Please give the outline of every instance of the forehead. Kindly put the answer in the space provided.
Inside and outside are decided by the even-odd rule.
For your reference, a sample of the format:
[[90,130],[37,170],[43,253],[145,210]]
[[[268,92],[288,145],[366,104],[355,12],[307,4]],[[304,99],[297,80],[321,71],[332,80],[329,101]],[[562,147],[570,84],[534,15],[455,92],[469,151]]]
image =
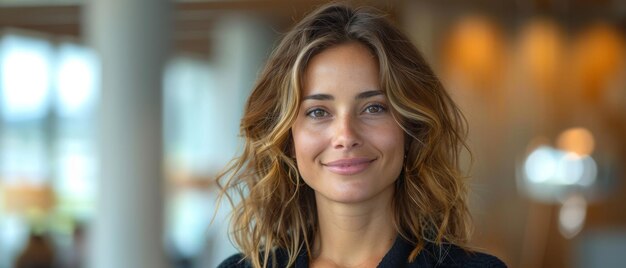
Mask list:
[[379,68],[377,59],[365,45],[357,42],[349,42],[330,47],[313,56],[309,62],[304,72],[303,81],[303,94],[323,92],[321,93],[327,93],[324,91],[349,90],[359,89],[364,90],[380,89],[379,80]]

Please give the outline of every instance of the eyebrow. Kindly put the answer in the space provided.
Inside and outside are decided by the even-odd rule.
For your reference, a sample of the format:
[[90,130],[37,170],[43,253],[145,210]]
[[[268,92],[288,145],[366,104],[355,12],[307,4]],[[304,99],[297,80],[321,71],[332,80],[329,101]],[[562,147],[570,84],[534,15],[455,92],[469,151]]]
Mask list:
[[[356,99],[364,99],[369,98],[374,96],[383,95],[383,92],[380,90],[369,90],[371,91],[367,91],[359,93],[355,98]],[[315,94],[304,97],[303,100],[334,100],[334,96],[327,94]]]

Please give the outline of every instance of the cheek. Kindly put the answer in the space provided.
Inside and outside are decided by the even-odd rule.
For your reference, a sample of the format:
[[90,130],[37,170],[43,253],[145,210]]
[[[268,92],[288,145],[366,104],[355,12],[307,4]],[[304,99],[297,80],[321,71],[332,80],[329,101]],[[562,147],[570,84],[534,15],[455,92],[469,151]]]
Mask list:
[[404,132],[395,124],[390,124],[389,128],[386,128],[386,131],[380,131],[376,138],[379,150],[386,156],[384,164],[385,166],[385,174],[389,176],[389,179],[395,180],[400,174],[404,164],[405,146],[405,139]]
[[404,132],[400,130],[392,131],[388,133],[387,137],[381,137],[380,143],[381,147],[385,152],[388,157],[387,167],[387,171],[390,178],[394,180],[398,178],[404,165],[405,145],[405,139]]
[[310,160],[318,154],[322,147],[321,132],[306,128],[298,125],[294,125],[292,129],[292,134],[295,154],[297,160]]
[[394,122],[389,122],[385,127],[380,128],[376,131],[372,131],[373,135],[372,134],[372,138],[376,140],[376,144],[378,144],[379,148],[389,153],[395,154],[404,155],[404,150],[405,138],[404,131]]
[[296,164],[300,175],[305,182],[310,185],[310,179],[316,177],[316,159],[323,149],[320,140],[320,133],[304,128],[294,126],[292,129],[292,133]]

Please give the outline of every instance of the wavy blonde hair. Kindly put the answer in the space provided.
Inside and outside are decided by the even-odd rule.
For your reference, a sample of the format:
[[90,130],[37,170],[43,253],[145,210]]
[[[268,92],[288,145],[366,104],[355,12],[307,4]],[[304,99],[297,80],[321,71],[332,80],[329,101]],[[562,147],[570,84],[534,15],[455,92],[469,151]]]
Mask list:
[[459,168],[459,157],[461,149],[465,148],[466,121],[433,72],[415,47],[403,33],[389,23],[383,15],[369,8],[353,8],[344,4],[333,3],[323,6],[307,16],[285,35],[271,55],[247,102],[241,125],[241,134],[246,139],[243,151],[217,179],[222,191],[234,206],[231,230],[233,239],[254,267],[268,267],[277,248],[287,253],[289,266],[293,265],[299,252],[305,250],[311,255],[313,240],[318,230],[317,214],[313,191],[301,180],[292,155],[293,147],[291,128],[299,110],[303,74],[310,59],[324,49],[347,42],[358,42],[369,48],[379,63],[381,87],[389,101],[394,118],[406,134],[406,162],[396,185],[393,203],[395,225],[399,234],[416,245],[409,258],[412,262],[427,242],[438,244],[449,243],[465,246],[470,234],[470,218],[467,206],[467,186]]

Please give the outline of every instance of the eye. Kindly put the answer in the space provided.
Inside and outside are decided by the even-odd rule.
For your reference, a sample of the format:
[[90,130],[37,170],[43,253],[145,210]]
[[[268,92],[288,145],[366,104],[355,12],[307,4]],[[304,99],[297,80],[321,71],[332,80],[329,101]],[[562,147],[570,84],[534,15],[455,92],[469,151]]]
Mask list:
[[306,114],[307,116],[315,119],[322,118],[329,116],[329,113],[326,111],[320,108],[314,108],[316,109],[309,110]]
[[379,104],[374,104],[366,107],[364,111],[366,113],[373,114],[377,114],[382,113],[386,111],[386,109],[383,105]]

